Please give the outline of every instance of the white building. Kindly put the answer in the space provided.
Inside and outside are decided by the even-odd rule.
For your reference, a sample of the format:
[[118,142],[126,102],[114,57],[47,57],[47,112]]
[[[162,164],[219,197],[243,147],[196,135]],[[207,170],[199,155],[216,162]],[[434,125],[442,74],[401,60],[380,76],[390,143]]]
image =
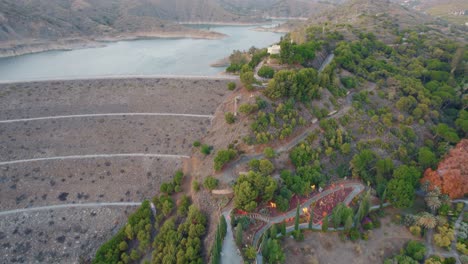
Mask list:
[[269,46],[267,50],[270,55],[279,54],[281,49],[280,45],[272,45],[270,48]]

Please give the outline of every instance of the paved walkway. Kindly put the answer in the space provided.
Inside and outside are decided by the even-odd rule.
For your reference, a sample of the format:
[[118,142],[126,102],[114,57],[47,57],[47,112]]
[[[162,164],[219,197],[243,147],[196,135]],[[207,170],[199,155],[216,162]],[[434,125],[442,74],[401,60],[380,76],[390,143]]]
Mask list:
[[221,264],[238,264],[243,263],[243,259],[239,253],[239,250],[236,245],[231,225],[230,213],[232,209],[231,210],[223,212],[223,214],[226,220],[227,224],[227,230],[226,235],[223,241],[221,256]]
[[212,115],[186,114],[169,113],[104,113],[100,114],[90,114],[72,115],[50,116],[42,117],[28,118],[16,119],[4,120],[0,120],[0,124],[5,123],[25,122],[45,120],[59,119],[80,118],[90,118],[101,117],[124,116],[159,116],[180,117],[203,118],[213,119],[215,117]]
[[100,203],[85,203],[67,204],[53,205],[49,206],[37,207],[18,209],[0,212],[0,216],[4,216],[7,215],[20,213],[49,210],[58,209],[76,208],[83,207],[99,207],[122,206],[140,206],[142,202],[104,202]]
[[144,157],[167,158],[190,158],[189,156],[183,155],[158,154],[141,153],[121,153],[117,154],[103,154],[81,155],[63,156],[49,157],[29,159],[6,161],[0,162],[0,166],[4,165],[8,165],[21,163],[46,161],[61,160],[85,159],[103,158],[130,157]]

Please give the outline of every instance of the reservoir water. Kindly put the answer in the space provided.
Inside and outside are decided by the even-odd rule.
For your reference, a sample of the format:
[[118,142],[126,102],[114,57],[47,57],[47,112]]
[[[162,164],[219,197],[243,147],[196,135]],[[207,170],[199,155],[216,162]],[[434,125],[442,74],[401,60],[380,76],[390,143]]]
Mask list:
[[[248,50],[251,46],[264,47],[279,41],[282,34],[270,32],[260,32],[251,30],[258,26],[209,26],[210,30],[217,31],[228,36],[224,38],[215,40],[182,38],[174,39],[159,39],[124,41],[109,43],[104,47],[81,49],[66,51],[51,51],[0,59],[0,81],[18,81],[69,78],[82,78],[104,76],[127,75],[219,75],[225,68],[210,67],[210,64],[231,54],[233,50]],[[196,26],[199,28],[208,26]]]

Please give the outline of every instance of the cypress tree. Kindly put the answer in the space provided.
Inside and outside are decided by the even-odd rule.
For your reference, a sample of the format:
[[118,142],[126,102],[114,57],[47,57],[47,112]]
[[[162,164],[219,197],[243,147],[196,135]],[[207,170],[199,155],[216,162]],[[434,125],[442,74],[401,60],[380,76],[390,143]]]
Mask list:
[[220,220],[221,237],[221,240],[223,240],[227,232],[227,223],[225,218],[224,215],[221,215]]
[[323,220],[322,226],[322,230],[323,232],[327,232],[328,231],[329,221],[328,214]]
[[235,237],[237,245],[240,246],[242,245],[243,235],[242,231],[243,231],[241,223],[238,223],[236,227],[236,237]]
[[295,223],[294,230],[297,230],[295,231],[299,230],[299,220],[300,214],[299,209],[300,211],[300,206],[298,203],[296,213]]
[[284,222],[282,222],[280,227],[282,236],[285,236],[286,234],[286,223]]

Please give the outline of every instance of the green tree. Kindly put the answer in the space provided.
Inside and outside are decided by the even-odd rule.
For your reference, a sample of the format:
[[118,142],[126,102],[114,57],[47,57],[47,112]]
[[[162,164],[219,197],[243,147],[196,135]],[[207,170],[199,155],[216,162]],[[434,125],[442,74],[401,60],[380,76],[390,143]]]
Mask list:
[[402,179],[407,182],[411,184],[414,188],[415,187],[417,186],[421,177],[421,172],[417,168],[412,166],[411,166],[404,165],[400,166],[394,171],[393,176],[394,179]]
[[248,246],[247,247],[244,252],[245,253],[245,257],[249,260],[251,260],[249,261],[255,260],[257,253],[256,248],[250,245]]
[[228,90],[230,90],[231,91],[235,89],[236,87],[236,83],[234,82],[230,82],[227,84]]
[[171,183],[162,183],[160,187],[160,191],[163,193],[164,193],[168,195],[172,194],[174,191],[174,185]]
[[300,204],[298,204],[296,210],[296,214],[295,221],[294,230],[297,231],[299,230],[299,226],[300,214]]
[[447,124],[441,123],[436,126],[433,128],[436,137],[441,138],[451,143],[456,143],[460,140],[454,129],[450,127]]
[[246,174],[242,174],[238,179],[234,187],[234,203],[237,208],[247,211],[251,211],[257,207],[257,199],[268,201],[272,199],[275,192],[277,188],[277,184],[274,179],[252,171],[250,171]]
[[387,159],[381,159],[377,161],[376,166],[376,173],[378,177],[382,177],[388,179],[391,177],[394,169],[394,165],[392,160],[389,158],[385,158]]
[[350,216],[349,214],[345,221],[344,228],[345,231],[348,232],[350,231],[353,225],[353,217],[351,213]]
[[119,250],[122,251],[126,251],[128,249],[128,245],[126,241],[122,241],[119,245]]
[[242,69],[241,68],[240,79],[245,88],[250,91],[251,90],[253,90],[253,84],[257,83],[256,82],[253,71],[247,66],[249,65],[244,65]]
[[140,256],[136,250],[134,249],[132,249],[130,254],[130,258],[134,261],[138,260],[140,257]]
[[258,168],[260,173],[265,176],[270,175],[274,170],[275,169],[273,163],[266,159],[261,159],[259,163],[259,168]]
[[205,178],[203,185],[206,189],[210,190],[210,191],[216,188],[217,187],[219,182],[218,179],[215,178],[211,176],[209,176]]
[[313,227],[313,225],[314,211],[315,207],[313,205],[310,211],[308,226],[309,229],[312,229]]
[[275,157],[276,155],[276,154],[273,148],[269,147],[266,147],[263,152],[266,158],[271,159]]
[[225,120],[227,124],[232,124],[234,123],[236,119],[233,113],[229,112],[226,112],[225,115]]
[[410,240],[408,243],[405,250],[406,255],[407,255],[414,259],[418,261],[422,261],[424,258],[426,251],[425,245],[422,243],[418,241]]
[[456,126],[461,132],[462,137],[467,137],[468,133],[468,111],[463,109],[459,111],[459,117],[457,118],[455,122]]
[[263,66],[259,69],[258,74],[258,75],[264,78],[272,78],[275,72],[274,69],[268,66]]
[[200,189],[200,185],[198,181],[197,180],[193,180],[192,183],[192,189],[196,192],[198,192]]
[[212,147],[206,144],[203,144],[201,147],[200,152],[205,155],[209,155],[211,153],[212,149]]
[[415,190],[412,184],[404,179],[395,178],[390,180],[387,186],[387,194],[388,198],[392,204],[396,207],[401,208],[406,208],[412,206],[414,200],[414,196]]
[[350,153],[351,151],[351,147],[350,143],[343,143],[345,144],[341,145],[340,149],[341,149],[342,154],[346,155]]
[[377,161],[377,157],[375,153],[370,150],[365,149],[358,154],[354,155],[350,163],[351,168],[353,177],[358,177],[366,182],[370,182],[375,184],[375,178],[373,177],[375,172],[375,165]]
[[329,219],[328,215],[324,217],[322,221],[322,230],[323,232],[327,232],[328,230],[329,223]]
[[285,256],[283,251],[282,251],[280,243],[275,239],[270,238],[265,242],[265,247],[262,253],[263,253],[264,258],[266,259],[266,263],[273,263],[271,264],[284,263],[285,261]]
[[241,224],[239,223],[238,223],[235,229],[235,239],[238,246],[242,246],[243,236],[243,229]]
[[224,165],[228,162],[232,160],[237,156],[237,152],[235,150],[231,149],[226,149],[228,150],[220,150],[218,151],[216,156],[214,159],[214,169],[217,171],[221,170]]
[[133,240],[134,236],[134,233],[132,225],[127,224],[125,228],[125,233],[127,237],[128,240]]
[[428,148],[427,147],[423,147],[419,149],[418,158],[419,164],[421,165],[422,169],[433,168],[437,161],[435,154]]

